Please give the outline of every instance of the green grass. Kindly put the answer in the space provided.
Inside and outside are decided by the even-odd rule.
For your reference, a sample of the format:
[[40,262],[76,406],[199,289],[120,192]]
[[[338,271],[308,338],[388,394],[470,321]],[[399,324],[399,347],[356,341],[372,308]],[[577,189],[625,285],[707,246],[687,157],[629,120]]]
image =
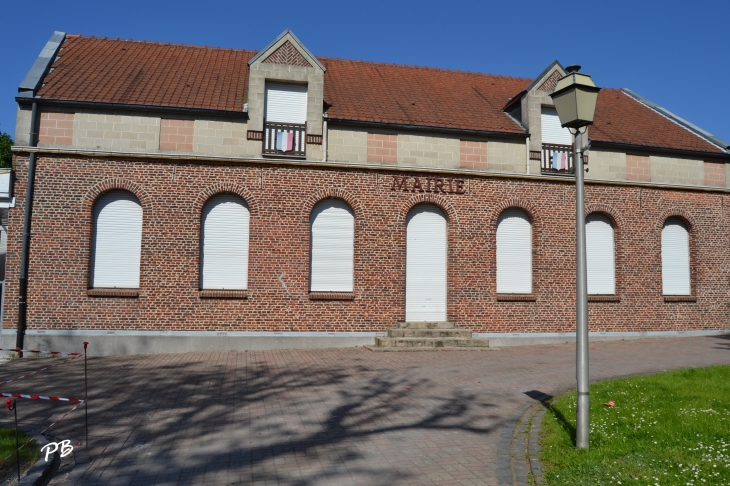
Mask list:
[[[16,461],[15,450],[16,446],[15,429],[4,428],[0,427],[0,474],[10,469],[16,471]],[[33,441],[20,450],[21,469],[27,463],[33,464],[40,456],[39,448],[36,442]],[[19,435],[19,445],[22,446],[30,437],[20,432]],[[8,459],[4,460],[8,455],[12,455]]]
[[[590,451],[578,450],[574,447],[576,400],[576,391],[554,398],[545,414],[541,431],[541,458],[547,482],[551,485],[711,485],[730,484],[730,366],[717,366],[708,368],[679,370],[648,376],[640,376],[606,381],[590,385]],[[610,400],[616,403],[614,409],[601,404]]]

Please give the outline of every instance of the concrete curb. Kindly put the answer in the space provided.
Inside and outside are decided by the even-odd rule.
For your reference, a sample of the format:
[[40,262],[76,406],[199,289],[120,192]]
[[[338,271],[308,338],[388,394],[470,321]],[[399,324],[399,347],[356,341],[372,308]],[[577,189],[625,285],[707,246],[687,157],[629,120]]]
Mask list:
[[498,446],[497,471],[498,485],[521,486],[530,486],[530,475],[537,485],[546,485],[542,472],[542,465],[539,459],[540,448],[538,443],[539,437],[539,430],[546,407],[546,402],[552,395],[542,394],[532,398],[536,401],[527,403],[515,411],[504,424]]
[[[53,456],[53,460],[46,462],[45,459],[45,454],[41,453],[40,457],[27,473],[23,476],[17,486],[35,486],[43,484],[51,473],[54,466],[59,459],[59,454],[57,451]],[[41,435],[34,440],[42,447],[49,443],[48,439],[45,436]]]

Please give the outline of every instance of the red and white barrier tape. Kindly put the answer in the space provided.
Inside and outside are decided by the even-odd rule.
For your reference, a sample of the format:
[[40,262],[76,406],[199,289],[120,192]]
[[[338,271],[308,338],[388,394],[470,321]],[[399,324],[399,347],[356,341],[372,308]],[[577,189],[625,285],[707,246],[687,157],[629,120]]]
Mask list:
[[[65,417],[69,414],[76,410],[82,403],[78,403],[56,420],[37,434],[29,439],[22,445],[16,450],[22,449],[32,441],[38,437],[43,434],[52,427],[58,423]],[[14,452],[2,459],[3,462],[16,454]]]
[[84,353],[77,352],[68,352],[50,351],[34,350],[30,350],[11,348],[0,348],[0,351],[7,351],[19,353],[21,352],[26,353],[46,354],[50,355],[67,356],[83,356]]
[[63,401],[75,403],[82,403],[86,400],[81,399],[46,396],[24,394],[8,393],[0,393],[0,396],[4,397],[15,398],[31,399],[38,400]]
[[63,361],[47,367],[34,371],[13,379],[4,382],[0,382],[0,386],[6,385],[6,384],[14,382],[30,376],[50,369],[78,358],[79,356],[73,356]]

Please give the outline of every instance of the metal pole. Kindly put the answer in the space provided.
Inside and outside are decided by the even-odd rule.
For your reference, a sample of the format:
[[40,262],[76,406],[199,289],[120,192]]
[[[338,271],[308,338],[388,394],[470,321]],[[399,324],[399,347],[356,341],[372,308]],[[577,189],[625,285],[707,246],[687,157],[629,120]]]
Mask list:
[[584,172],[582,156],[582,135],[578,128],[575,135],[573,161],[576,180],[576,318],[577,333],[576,338],[576,364],[578,397],[577,401],[576,422],[576,448],[589,449],[589,382],[588,329],[587,284],[587,271],[585,215]]
[[87,350],[88,342],[83,342],[84,350],[84,363],[85,385],[85,422],[86,446],[87,452],[89,448],[88,435],[88,392],[87,369]]
[[15,415],[15,425],[16,447],[16,457],[17,467],[18,481],[20,484],[21,474],[19,455],[19,443],[18,432],[17,409],[17,405],[16,400],[13,400],[13,408]]

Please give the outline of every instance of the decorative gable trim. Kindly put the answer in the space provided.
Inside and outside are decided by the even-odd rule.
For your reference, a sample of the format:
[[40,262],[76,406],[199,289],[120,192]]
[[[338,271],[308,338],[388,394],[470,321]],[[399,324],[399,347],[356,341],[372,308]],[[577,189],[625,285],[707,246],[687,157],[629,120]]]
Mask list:
[[306,60],[307,60],[310,66],[314,65],[320,68],[323,72],[327,70],[317,59],[299,40],[290,29],[287,29],[272,42],[259,52],[252,58],[248,62],[249,67],[256,62],[262,62],[260,58],[268,59],[269,55],[271,55],[281,46],[286,43],[290,43],[293,48]]
[[538,90],[547,92],[552,93],[556,87],[557,83],[562,76],[558,70],[555,70],[538,88]]
[[262,61],[262,63],[267,63],[287,65],[311,67],[311,65],[288,40],[279,47],[271,54]]

